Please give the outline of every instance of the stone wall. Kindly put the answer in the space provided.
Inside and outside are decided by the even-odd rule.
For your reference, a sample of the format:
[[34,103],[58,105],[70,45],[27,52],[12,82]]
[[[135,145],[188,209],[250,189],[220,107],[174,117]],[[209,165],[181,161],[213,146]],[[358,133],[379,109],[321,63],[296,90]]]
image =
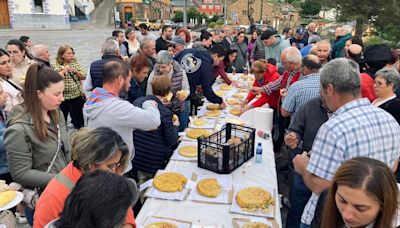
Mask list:
[[13,16],[12,14],[13,21],[12,25],[13,29],[56,29],[54,30],[61,29],[70,29],[69,19],[69,15],[57,15],[35,14],[14,14]]

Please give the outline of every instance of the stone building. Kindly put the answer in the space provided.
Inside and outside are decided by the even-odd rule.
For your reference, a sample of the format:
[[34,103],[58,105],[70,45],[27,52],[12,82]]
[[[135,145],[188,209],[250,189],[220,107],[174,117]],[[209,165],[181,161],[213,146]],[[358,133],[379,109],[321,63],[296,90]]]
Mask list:
[[122,25],[124,24],[132,18],[137,18],[160,19],[170,19],[171,4],[171,0],[116,0],[116,8],[119,13]]
[[0,0],[0,27],[4,28],[23,29],[70,29],[68,0]]

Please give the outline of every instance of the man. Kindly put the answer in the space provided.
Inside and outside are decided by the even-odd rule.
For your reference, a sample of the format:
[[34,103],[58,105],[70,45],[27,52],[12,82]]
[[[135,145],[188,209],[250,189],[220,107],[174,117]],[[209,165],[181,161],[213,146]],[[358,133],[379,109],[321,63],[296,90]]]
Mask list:
[[52,66],[50,62],[50,54],[48,50],[48,47],[44,45],[35,45],[30,49],[31,53],[35,59],[35,61],[44,65],[50,68],[52,68]]
[[307,31],[304,36],[304,41],[305,39],[308,43],[309,36],[310,37],[313,35],[318,35],[317,31],[316,33],[317,27],[316,23],[312,22],[310,23],[309,23],[307,27]]
[[290,28],[284,28],[282,32],[282,36],[286,39],[285,40],[291,39],[289,38],[292,38],[293,34],[293,30]]
[[26,36],[22,36],[18,39],[21,41],[22,41],[28,50],[32,47],[32,39],[31,41],[30,37]]
[[350,39],[352,36],[352,27],[349,25],[345,25],[341,27],[339,39],[335,43],[333,47],[332,53],[331,55],[332,59],[346,56],[345,47],[346,41]]
[[149,38],[155,40],[158,38],[153,34],[149,32],[149,28],[148,27],[145,23],[142,23],[138,26],[140,30],[140,32],[137,37],[138,41],[141,43],[144,38]]
[[179,36],[175,36],[169,43],[168,45],[172,47],[172,52],[173,56],[175,56],[179,53],[185,49],[185,41]]
[[292,47],[296,47],[300,50],[307,45],[308,45],[308,43],[304,38],[305,31],[301,28],[297,28],[295,37],[290,38],[289,40],[290,44]]
[[316,35],[311,35],[313,36],[309,37],[308,41],[308,45],[304,47],[300,50],[302,57],[306,56],[306,55],[310,54],[310,51],[316,44],[317,43],[322,40],[321,39],[320,36]]
[[212,39],[213,37],[211,33],[207,31],[202,31],[200,36],[200,40],[202,44],[202,45],[205,49],[209,49],[211,47],[212,43]]
[[363,70],[364,63],[363,62],[363,48],[361,45],[357,44],[352,44],[347,48],[346,49],[346,58],[350,59],[358,63],[360,72]]
[[171,40],[172,36],[173,29],[172,28],[170,25],[164,25],[162,28],[162,34],[156,41],[156,53],[157,53],[161,50],[168,50],[168,42]]
[[125,45],[123,45],[125,37],[123,32],[119,30],[115,30],[112,32],[112,36],[115,37],[115,38],[119,45],[120,50],[120,54],[121,58],[123,56],[127,56],[127,50]]
[[231,36],[232,30],[230,26],[226,25],[225,25],[223,29],[223,33],[221,33],[222,38],[222,42],[221,44],[225,51],[227,51],[230,47],[233,41],[232,42]]
[[289,87],[287,95],[283,101],[281,109],[281,114],[283,117],[287,117],[291,116],[292,120],[295,113],[301,106],[309,100],[315,97],[319,97],[319,70],[321,66],[320,62],[317,56],[313,55],[308,55],[302,59],[302,65],[301,70],[302,76],[301,80],[294,83]]
[[[304,151],[308,152],[311,150],[314,139],[321,125],[327,121],[329,112],[326,106],[319,96],[310,100],[300,107],[289,126],[287,133],[284,138],[284,142],[288,147],[290,161],[295,157],[296,154],[300,154]],[[312,193],[305,185],[301,176],[293,170],[293,166],[290,162],[289,169],[293,176],[291,179],[292,180],[289,197],[290,207],[287,214],[286,225],[287,228],[298,228],[300,225],[302,213]]]
[[328,63],[331,51],[331,46],[329,42],[330,41],[325,40],[321,40],[321,41],[317,43],[316,48],[317,55],[320,60],[322,66],[323,66]]
[[[150,101],[143,103],[142,108],[136,107],[127,101],[119,97],[122,96],[129,90],[131,78],[131,73],[126,63],[125,63],[120,60],[111,60],[104,65],[103,84],[103,88],[94,88],[92,95],[89,96],[83,110],[87,119],[87,125],[89,128],[108,127],[116,131],[122,138],[128,146],[130,153],[130,159],[132,160],[134,156],[133,133],[134,129],[140,129],[146,131],[156,129],[160,124],[160,114],[157,107],[157,103],[153,101]],[[132,163],[128,161],[128,165],[125,171],[125,173],[129,172],[132,168]]]
[[174,59],[179,63],[185,71],[187,75],[189,81],[190,89],[190,96],[187,98],[190,99],[192,108],[195,107],[200,106],[201,101],[200,97],[201,97],[196,89],[197,86],[201,85],[203,94],[206,98],[206,99],[212,103],[219,104],[222,109],[226,107],[226,105],[221,97],[217,96],[212,89],[213,77],[213,66],[218,66],[221,60],[222,62],[225,54],[224,49],[219,45],[215,45],[217,46],[212,47],[207,51],[196,49],[186,49],[179,53]]
[[97,60],[91,63],[87,72],[88,72],[84,83],[84,90],[87,95],[90,95],[91,91],[95,88],[98,87],[102,87],[103,83],[103,72],[104,64],[111,60],[116,59],[120,59],[119,45],[117,41],[112,39],[107,39],[105,43],[103,44],[102,48],[102,52],[103,54],[100,60]]
[[222,33],[221,30],[217,30],[219,29],[215,30],[214,31],[214,32],[212,36],[212,46],[217,45],[221,45],[222,43],[223,36],[222,38],[221,33]]
[[273,31],[269,30],[266,30],[266,31],[262,33],[261,38],[265,47],[265,59],[274,58],[279,66],[281,65],[281,57],[280,57],[284,49],[285,49],[291,46],[290,45],[289,41],[284,39],[283,37],[279,35],[275,35]]
[[320,128],[316,136],[308,158],[307,152],[297,156],[293,160],[294,168],[302,177],[306,185],[313,193],[304,210],[301,221],[302,223],[300,227],[309,227],[313,218],[317,201],[320,193],[329,186],[338,167],[346,161],[354,157],[358,157],[363,156],[383,161],[391,168],[395,170],[397,167],[397,160],[400,155],[400,142],[397,137],[400,133],[400,127],[395,119],[388,113],[375,107],[366,99],[361,99],[361,85],[357,63],[353,61],[343,58],[339,58],[332,61],[322,68],[320,72],[321,97],[329,110],[333,112],[332,117],[325,123]]

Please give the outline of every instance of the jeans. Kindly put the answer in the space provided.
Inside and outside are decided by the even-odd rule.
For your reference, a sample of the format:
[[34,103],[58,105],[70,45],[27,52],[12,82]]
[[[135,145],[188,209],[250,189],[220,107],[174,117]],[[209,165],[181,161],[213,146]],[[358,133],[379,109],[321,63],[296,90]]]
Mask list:
[[33,209],[26,207],[25,208],[25,215],[29,225],[32,226],[33,226],[34,216],[34,211],[35,213],[34,209]]
[[303,223],[301,223],[299,227],[300,228],[310,228],[310,225],[307,225]]
[[290,193],[289,199],[290,201],[290,207],[288,211],[286,222],[286,227],[289,228],[297,228],[300,226],[302,213],[308,201],[311,196],[312,192],[308,189],[303,181],[302,177],[298,173],[294,172],[293,177]]
[[188,124],[190,112],[190,102],[189,100],[185,100],[182,105],[183,108],[182,109],[179,114],[179,122],[180,120],[179,132],[183,132],[187,126]]

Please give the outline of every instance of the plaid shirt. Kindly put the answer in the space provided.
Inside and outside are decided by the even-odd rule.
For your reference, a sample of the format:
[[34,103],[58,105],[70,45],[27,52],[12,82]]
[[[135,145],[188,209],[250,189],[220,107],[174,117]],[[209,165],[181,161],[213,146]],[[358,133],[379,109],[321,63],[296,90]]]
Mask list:
[[[79,77],[75,74],[69,73],[64,75],[64,82],[65,88],[63,94],[65,99],[68,100],[76,98],[82,95],[83,90],[82,89],[81,83]],[[81,65],[75,60],[74,61],[68,64],[61,64],[56,61],[53,64],[54,69],[58,72],[62,70],[65,66],[69,66],[73,68],[79,72],[84,77],[82,80],[85,78],[85,72]]]
[[300,80],[294,83],[289,87],[287,96],[285,98],[282,103],[282,108],[288,112],[293,113],[290,119],[293,119],[295,112],[299,109],[301,105],[305,103],[311,99],[319,96],[320,84],[319,80],[320,80],[319,74],[309,74],[304,77]]
[[[393,167],[394,163],[400,156],[400,141],[397,139],[400,134],[400,126],[390,114],[370,104],[369,99],[362,98],[348,103],[339,108],[327,122],[321,126],[314,141],[307,170],[318,177],[331,181],[337,169],[343,162],[352,158],[362,156],[376,159],[385,162],[389,167]],[[307,225],[311,224],[319,195],[313,193],[304,210],[301,221]]]

